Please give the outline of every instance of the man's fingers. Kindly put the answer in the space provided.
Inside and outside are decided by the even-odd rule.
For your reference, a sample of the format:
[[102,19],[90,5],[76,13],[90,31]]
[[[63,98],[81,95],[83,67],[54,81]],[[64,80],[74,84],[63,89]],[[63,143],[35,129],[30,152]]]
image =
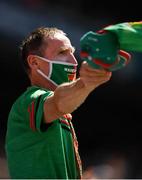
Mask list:
[[82,64],[80,71],[80,74],[86,74],[88,76],[94,76],[98,77],[105,76],[110,76],[111,74],[112,73],[104,69],[96,69],[92,68],[89,64],[88,66],[88,63],[84,61]]

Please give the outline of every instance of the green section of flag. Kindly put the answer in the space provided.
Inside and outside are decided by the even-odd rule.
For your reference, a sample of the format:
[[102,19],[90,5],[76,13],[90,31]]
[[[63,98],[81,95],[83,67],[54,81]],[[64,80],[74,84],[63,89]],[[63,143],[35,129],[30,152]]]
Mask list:
[[142,52],[142,21],[138,21],[140,22],[129,22],[121,23],[113,25],[107,26],[107,27],[103,29],[106,30],[109,32],[114,33],[117,37],[118,41],[120,45],[120,49],[126,50],[129,51],[133,51]]

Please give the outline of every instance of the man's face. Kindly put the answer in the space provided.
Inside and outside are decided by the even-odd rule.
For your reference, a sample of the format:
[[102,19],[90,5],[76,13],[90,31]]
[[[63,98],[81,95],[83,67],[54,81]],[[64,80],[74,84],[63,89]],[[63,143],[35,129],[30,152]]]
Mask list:
[[[32,74],[31,78],[33,81],[33,85],[36,82],[37,85],[49,88],[50,89],[53,84],[53,83],[49,85],[49,79],[46,78],[49,77],[49,76],[53,78],[54,74],[52,77],[51,73],[52,73],[54,68],[52,67],[51,66],[50,61],[53,62],[57,61],[63,62],[66,64],[70,63],[71,66],[69,67],[74,66],[73,69],[77,66],[77,61],[75,57],[74,58],[74,53],[75,49],[74,48],[71,44],[70,40],[64,35],[59,33],[58,33],[51,38],[44,39],[44,43],[41,49],[43,53],[45,54],[41,57],[47,60],[41,60],[41,58],[39,57],[31,56],[31,58],[29,58],[30,66],[32,70]],[[65,76],[63,78],[63,82],[66,82],[64,81]],[[61,82],[55,82],[58,84]],[[61,68],[57,67],[59,68],[58,70]],[[54,87],[51,88],[54,89]],[[41,74],[42,72],[42,76]],[[58,76],[57,78],[59,78]],[[32,58],[33,57],[35,58]],[[69,72],[69,69],[68,70]]]
[[59,33],[57,33],[54,37],[54,38],[47,39],[48,44],[45,50],[44,57],[51,60],[58,61],[66,62],[76,64],[77,62],[76,58],[74,57],[74,53],[75,49],[74,48],[71,44],[70,40],[64,35]]

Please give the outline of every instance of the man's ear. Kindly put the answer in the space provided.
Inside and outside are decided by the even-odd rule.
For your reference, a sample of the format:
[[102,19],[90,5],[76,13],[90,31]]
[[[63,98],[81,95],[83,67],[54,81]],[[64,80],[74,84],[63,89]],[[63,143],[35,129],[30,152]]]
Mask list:
[[35,68],[34,69],[36,68],[36,70],[39,66],[39,62],[37,58],[38,57],[36,57],[33,55],[29,55],[27,59],[28,64],[31,69]]

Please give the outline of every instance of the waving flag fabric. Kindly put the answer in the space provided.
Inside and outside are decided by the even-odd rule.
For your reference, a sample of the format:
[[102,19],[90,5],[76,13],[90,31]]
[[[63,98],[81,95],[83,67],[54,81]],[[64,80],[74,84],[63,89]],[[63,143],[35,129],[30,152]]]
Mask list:
[[142,21],[138,21],[140,22],[129,22],[121,23],[113,25],[108,26],[103,29],[106,30],[106,31],[114,33],[117,37],[120,46],[120,50],[121,49],[128,51],[133,51],[142,52]]

